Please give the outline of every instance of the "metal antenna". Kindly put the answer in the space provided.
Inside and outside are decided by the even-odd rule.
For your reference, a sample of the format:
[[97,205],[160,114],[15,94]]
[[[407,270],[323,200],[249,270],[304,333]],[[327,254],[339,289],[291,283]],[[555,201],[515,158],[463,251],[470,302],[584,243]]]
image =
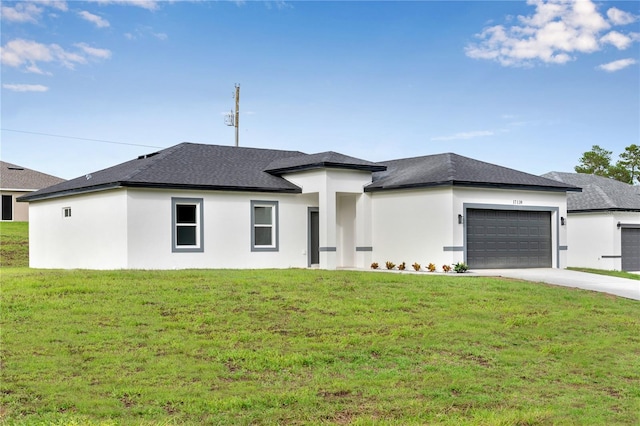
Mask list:
[[235,83],[235,113],[232,111],[225,115],[225,123],[226,125],[235,127],[235,146],[238,147],[239,145],[239,108],[240,88],[240,84]]

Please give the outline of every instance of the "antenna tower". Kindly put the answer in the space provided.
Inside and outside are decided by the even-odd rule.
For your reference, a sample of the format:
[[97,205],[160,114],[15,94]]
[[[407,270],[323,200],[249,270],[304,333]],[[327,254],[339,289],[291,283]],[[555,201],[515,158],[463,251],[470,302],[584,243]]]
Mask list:
[[239,108],[240,88],[240,84],[235,84],[235,91],[234,95],[235,99],[235,113],[233,110],[225,115],[225,123],[227,126],[231,126],[235,127],[235,146],[238,147],[239,145]]

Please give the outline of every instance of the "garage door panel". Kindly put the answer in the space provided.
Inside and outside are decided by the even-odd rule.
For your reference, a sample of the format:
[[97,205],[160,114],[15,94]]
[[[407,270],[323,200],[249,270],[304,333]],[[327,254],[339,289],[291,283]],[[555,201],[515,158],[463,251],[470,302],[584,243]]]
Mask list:
[[552,260],[551,243],[551,212],[536,211],[500,210],[468,209],[467,214],[467,262],[471,268],[511,268],[534,267],[551,267]]
[[640,271],[640,228],[623,228],[621,231],[621,240],[622,270],[627,271]]

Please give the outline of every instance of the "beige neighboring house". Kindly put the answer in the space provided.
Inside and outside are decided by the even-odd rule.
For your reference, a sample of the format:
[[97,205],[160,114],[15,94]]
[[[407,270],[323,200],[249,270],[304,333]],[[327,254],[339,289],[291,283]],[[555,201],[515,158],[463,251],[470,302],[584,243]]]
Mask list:
[[16,200],[19,197],[49,186],[63,182],[65,180],[60,178],[6,162],[0,160],[0,183],[1,205],[1,221],[29,221],[28,203],[17,203]]

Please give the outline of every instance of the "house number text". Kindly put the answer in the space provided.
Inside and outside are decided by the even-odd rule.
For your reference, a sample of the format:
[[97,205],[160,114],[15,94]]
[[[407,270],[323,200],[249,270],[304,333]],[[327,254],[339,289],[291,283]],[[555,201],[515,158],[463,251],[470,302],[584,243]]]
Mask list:
[[513,200],[513,204],[516,205],[522,205],[523,203],[523,201],[521,200]]

